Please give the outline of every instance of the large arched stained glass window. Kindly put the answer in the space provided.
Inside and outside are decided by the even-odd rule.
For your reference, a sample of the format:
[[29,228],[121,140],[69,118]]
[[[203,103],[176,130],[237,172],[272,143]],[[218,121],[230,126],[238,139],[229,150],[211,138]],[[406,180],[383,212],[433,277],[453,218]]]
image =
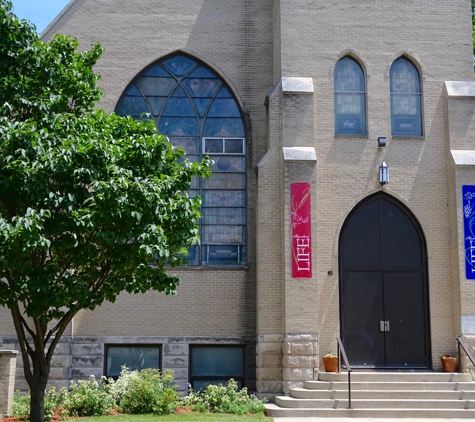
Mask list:
[[177,54],[162,60],[145,69],[129,86],[118,102],[116,113],[120,115],[130,115],[138,119],[145,113],[149,113],[154,119],[159,132],[167,136],[172,144],[183,147],[190,161],[199,160],[202,155],[209,155],[214,161],[211,178],[193,180],[189,195],[202,195],[201,246],[190,247],[188,259],[190,265],[244,265],[246,260],[246,147],[243,120],[238,106],[232,94],[226,85],[210,68],[182,54]]
[[366,88],[364,72],[359,64],[354,60],[348,57],[344,57],[337,64],[334,71],[334,101],[335,123],[335,135],[366,135]]
[[419,73],[415,66],[410,61],[405,58],[401,57],[392,64],[390,72],[391,119],[392,136],[422,136],[421,90]]

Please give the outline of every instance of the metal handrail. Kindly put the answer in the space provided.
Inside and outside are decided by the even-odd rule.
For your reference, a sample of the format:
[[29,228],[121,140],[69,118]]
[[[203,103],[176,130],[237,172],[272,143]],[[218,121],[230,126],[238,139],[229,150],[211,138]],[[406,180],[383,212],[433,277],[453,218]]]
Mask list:
[[459,372],[462,373],[461,356],[461,348],[462,348],[473,365],[475,366],[475,362],[474,358],[468,350],[462,341],[460,337],[457,337],[456,340],[458,344],[458,355],[460,360],[459,361]]
[[339,337],[336,338],[337,342],[337,349],[338,353],[337,354],[339,359],[338,362],[338,371],[340,374],[341,370],[341,360],[342,356],[345,363],[348,374],[348,409],[351,409],[351,381],[350,374],[352,371],[351,367],[348,360],[344,347]]

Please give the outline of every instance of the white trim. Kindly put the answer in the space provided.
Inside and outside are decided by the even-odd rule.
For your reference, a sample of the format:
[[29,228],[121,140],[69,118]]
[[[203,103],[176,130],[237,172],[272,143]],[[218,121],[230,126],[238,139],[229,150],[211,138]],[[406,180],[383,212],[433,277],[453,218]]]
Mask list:
[[450,150],[453,159],[456,166],[475,166],[475,150]]
[[475,82],[453,81],[445,81],[445,85],[447,92],[448,97],[453,97],[466,98],[475,97]]

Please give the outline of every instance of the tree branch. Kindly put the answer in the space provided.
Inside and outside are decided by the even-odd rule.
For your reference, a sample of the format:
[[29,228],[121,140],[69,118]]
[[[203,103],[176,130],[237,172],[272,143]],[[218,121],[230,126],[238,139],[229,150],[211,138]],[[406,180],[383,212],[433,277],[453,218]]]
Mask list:
[[36,336],[33,330],[31,330],[23,316],[23,315],[20,314],[21,322],[31,336],[33,336],[32,337],[34,341]]
[[11,308],[11,312],[13,320],[19,343],[22,355],[22,359],[24,368],[25,376],[28,382],[32,375],[31,371],[30,362],[28,358],[29,355],[32,356],[33,352],[26,338],[26,337],[21,320],[21,313],[17,305]]
[[48,339],[50,338],[54,331],[58,331],[54,337],[46,355],[46,362],[50,363],[55,349],[66,328],[78,311],[79,309],[74,312],[70,310],[64,315],[54,329],[49,332],[47,338]]

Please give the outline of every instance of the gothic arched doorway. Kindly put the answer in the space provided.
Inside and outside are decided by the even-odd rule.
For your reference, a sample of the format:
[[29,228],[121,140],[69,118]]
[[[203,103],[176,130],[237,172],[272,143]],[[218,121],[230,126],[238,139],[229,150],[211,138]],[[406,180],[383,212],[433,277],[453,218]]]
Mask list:
[[342,340],[351,365],[362,368],[430,368],[430,345],[427,258],[425,239],[420,226],[411,212],[400,202],[384,193],[377,193],[366,198],[355,207],[347,218],[341,231],[339,243],[340,299],[341,333]]

